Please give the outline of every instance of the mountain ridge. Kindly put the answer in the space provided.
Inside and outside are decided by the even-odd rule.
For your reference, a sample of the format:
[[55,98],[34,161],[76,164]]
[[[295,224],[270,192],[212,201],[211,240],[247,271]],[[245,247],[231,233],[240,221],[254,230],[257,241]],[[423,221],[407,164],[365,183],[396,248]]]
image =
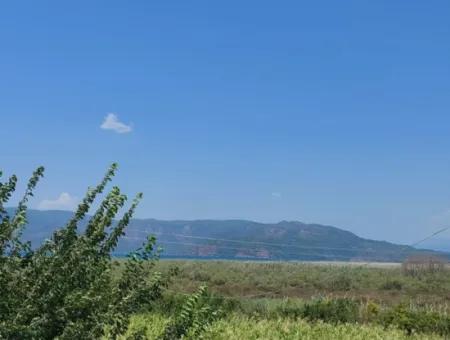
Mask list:
[[[239,219],[223,220],[206,219],[188,220],[165,220],[136,218],[131,220],[125,235],[116,249],[116,255],[124,255],[141,246],[147,235],[154,234],[157,239],[157,244],[164,248],[163,257],[215,258],[220,259],[288,260],[333,261],[360,261],[399,262],[409,256],[419,254],[432,254],[450,258],[449,253],[414,248],[409,246],[363,238],[349,231],[332,226],[296,221],[282,221],[275,223],[265,223]],[[37,210],[29,209],[28,214],[28,226],[24,229],[23,237],[35,246],[51,236],[52,232],[66,223],[74,212],[55,210]],[[85,224],[86,219],[80,225],[81,230]]]

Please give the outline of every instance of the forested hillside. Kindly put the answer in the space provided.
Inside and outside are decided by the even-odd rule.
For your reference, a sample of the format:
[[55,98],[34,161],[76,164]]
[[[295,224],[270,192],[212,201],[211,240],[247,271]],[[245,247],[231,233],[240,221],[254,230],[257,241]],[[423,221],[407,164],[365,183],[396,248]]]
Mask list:
[[[431,251],[420,250],[407,246],[381,241],[376,241],[362,238],[350,232],[335,227],[316,224],[309,224],[293,221],[284,221],[273,224],[260,223],[244,220],[200,220],[188,221],[184,220],[170,221],[165,221],[153,219],[133,219],[130,223],[125,236],[121,241],[116,251],[116,255],[123,255],[140,246],[149,234],[156,235],[159,245],[164,249],[163,256],[170,257],[215,258],[246,259],[277,260],[313,260],[342,261],[400,261],[413,254],[430,253]],[[25,239],[31,240],[33,244],[38,244],[51,235],[52,231],[64,225],[71,216],[71,212],[61,211],[47,211],[29,210],[29,225],[24,234]]]

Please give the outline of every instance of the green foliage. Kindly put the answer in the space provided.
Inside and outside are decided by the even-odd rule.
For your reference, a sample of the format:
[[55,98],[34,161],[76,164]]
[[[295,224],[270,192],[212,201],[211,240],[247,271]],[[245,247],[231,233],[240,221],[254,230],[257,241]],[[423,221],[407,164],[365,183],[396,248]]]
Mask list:
[[[8,202],[16,187],[17,179],[14,175],[4,183],[0,183],[0,290],[2,294],[0,300],[0,339],[97,339],[103,336],[113,339],[126,332],[131,314],[151,309],[156,301],[161,299],[162,292],[168,281],[167,277],[153,269],[159,257],[159,250],[155,248],[155,237],[149,237],[142,247],[129,255],[126,261],[122,263],[122,269],[118,274],[111,257],[143,194],[138,194],[117,224],[114,219],[127,200],[118,187],[113,187],[101,202],[82,233],[78,229],[79,223],[86,218],[91,206],[114,176],[117,166],[113,164],[97,187],[90,188],[70,221],[62,228],[54,232],[50,240],[34,249],[27,243],[22,243],[20,237],[26,221],[27,202],[44,171],[42,167],[37,169],[29,181],[25,194],[19,203],[14,216],[9,216],[4,204]],[[202,330],[204,323],[201,319],[211,320],[212,311],[205,305],[195,310],[207,290],[203,288],[190,298],[177,323],[177,334],[186,333],[191,327],[196,335]],[[142,332],[133,334],[134,339],[142,338]]]
[[350,322],[354,322],[358,319],[359,315],[358,316],[359,307],[358,303],[352,299],[346,298],[337,298],[333,299],[327,298],[318,298],[304,305],[301,315],[309,320],[321,320],[327,322],[336,323],[341,322],[345,323]]
[[366,321],[371,320],[377,318],[379,314],[381,309],[380,305],[372,301],[368,301],[365,307],[365,313]]
[[[339,340],[378,340],[382,339],[395,340],[441,340],[441,336],[430,334],[423,335],[419,334],[407,335],[401,330],[394,329],[390,328],[386,329],[383,326],[374,324],[367,325],[355,324],[332,324],[320,322],[307,322],[301,319],[282,318],[270,319],[249,317],[238,314],[232,314],[217,321],[208,328],[203,335],[203,339],[214,340],[224,340],[235,339],[244,340],[248,339],[255,340],[278,340],[297,339],[320,340],[328,339]],[[132,317],[129,334],[145,329],[148,324],[155,325],[152,329],[147,329],[145,332],[146,339],[160,339],[168,322],[172,322],[169,317],[151,313],[151,314],[136,315]]]
[[203,261],[195,261],[187,260],[183,261],[165,260],[157,263],[157,269],[163,272],[167,272],[169,268],[175,265],[179,268],[179,274],[171,286],[173,290],[184,293],[189,293],[195,290],[199,285],[206,284],[211,292],[227,297],[244,298],[295,298],[308,299],[318,295],[350,296],[360,300],[369,298],[387,305],[395,305],[404,301],[411,301],[420,303],[424,301],[428,304],[445,304],[450,305],[450,270],[420,277],[405,276],[400,266],[378,264],[374,266],[354,264],[337,264],[282,262]]
[[392,279],[394,280],[388,280],[383,283],[380,287],[381,289],[386,290],[401,290],[403,286],[402,282],[398,280]]
[[333,291],[347,291],[351,290],[353,282],[353,281],[348,272],[344,270],[343,270],[338,273],[338,274],[331,278],[326,282],[329,282],[329,288]]
[[387,310],[380,316],[380,320],[383,325],[388,326],[393,325],[401,329],[405,330],[407,334],[422,333],[434,333],[449,337],[450,335],[450,317],[433,311],[414,310],[403,304],[400,304],[392,309]]
[[179,315],[168,326],[162,338],[166,340],[178,339],[186,336],[187,338],[199,339],[201,334],[204,332],[209,324],[219,317],[219,312],[215,310],[207,303],[208,298],[207,289],[205,286],[201,286],[196,293],[192,294],[185,302]]

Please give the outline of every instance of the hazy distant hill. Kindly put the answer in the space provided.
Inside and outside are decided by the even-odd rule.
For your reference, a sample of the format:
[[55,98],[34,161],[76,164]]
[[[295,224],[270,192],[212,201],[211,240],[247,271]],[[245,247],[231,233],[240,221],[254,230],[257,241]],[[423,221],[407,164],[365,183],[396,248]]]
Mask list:
[[[399,261],[414,253],[432,251],[417,250],[408,246],[398,245],[382,241],[377,241],[361,238],[350,232],[338,228],[316,224],[308,224],[284,221],[273,224],[260,223],[244,220],[226,220],[164,221],[152,219],[134,219],[126,231],[126,235],[120,243],[116,253],[121,255],[125,254],[141,245],[147,234],[155,234],[164,251],[163,255],[171,257],[225,258],[246,259],[301,260],[376,261]],[[29,223],[24,233],[24,238],[31,241],[34,246],[50,236],[52,231],[64,225],[73,213],[64,211],[46,211],[30,210],[28,214]]]

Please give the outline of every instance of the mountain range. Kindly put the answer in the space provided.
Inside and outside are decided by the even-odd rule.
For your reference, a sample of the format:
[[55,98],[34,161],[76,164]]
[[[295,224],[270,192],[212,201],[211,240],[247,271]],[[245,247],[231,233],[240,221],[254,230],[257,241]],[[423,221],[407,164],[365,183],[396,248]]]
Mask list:
[[[132,219],[114,255],[121,256],[141,246],[148,234],[156,235],[158,245],[163,248],[162,257],[183,258],[209,258],[232,259],[273,260],[338,261],[362,261],[397,262],[416,254],[432,254],[450,257],[448,253],[419,249],[408,246],[361,238],[353,233],[335,227],[316,224],[308,224],[296,221],[282,221],[278,223],[261,223],[245,220],[181,220],[167,221],[152,219]],[[53,231],[65,225],[73,213],[66,211],[54,211],[28,210],[28,223],[22,236],[35,246],[51,236]],[[82,230],[87,220],[81,222],[80,229]]]

